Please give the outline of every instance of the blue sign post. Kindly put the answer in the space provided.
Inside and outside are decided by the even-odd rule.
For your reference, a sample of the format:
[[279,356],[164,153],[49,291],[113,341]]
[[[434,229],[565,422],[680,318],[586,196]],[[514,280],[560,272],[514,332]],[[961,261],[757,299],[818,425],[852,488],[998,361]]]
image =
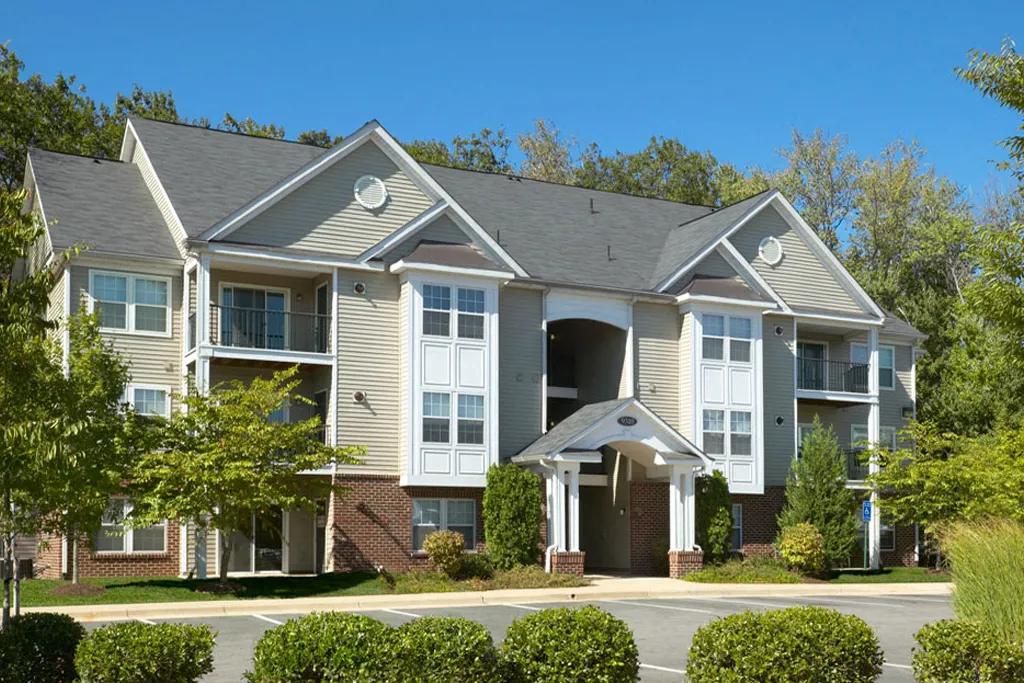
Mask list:
[[872,504],[870,500],[865,500],[862,504],[863,547],[863,567],[866,571],[868,567],[868,541],[870,533],[870,524],[872,517]]

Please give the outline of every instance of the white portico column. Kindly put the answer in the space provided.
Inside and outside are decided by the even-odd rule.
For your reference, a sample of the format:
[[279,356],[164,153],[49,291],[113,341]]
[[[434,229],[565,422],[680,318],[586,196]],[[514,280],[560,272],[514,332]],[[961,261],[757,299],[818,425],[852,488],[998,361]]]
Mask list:
[[[878,446],[880,439],[879,373],[878,333],[877,328],[872,328],[868,334],[869,368],[869,390],[872,401],[869,405],[868,430],[868,441],[873,446]],[[873,489],[870,495],[871,507],[871,519],[868,525],[868,546],[870,568],[877,571],[881,565],[880,551],[880,536],[881,528],[877,494]],[[873,474],[880,470],[876,457],[872,455],[869,465],[869,472]]]
[[695,492],[693,467],[689,465],[672,465],[669,484],[669,514],[670,518],[669,551],[693,550],[695,543]]
[[568,551],[573,552],[580,552],[579,542],[580,536],[580,509],[579,492],[580,470],[577,463],[575,468],[566,470],[565,474],[568,481],[568,517],[567,521]]
[[564,552],[566,546],[565,529],[565,470],[557,467],[548,477],[549,499],[548,503],[549,539],[549,545],[555,546],[555,552]]

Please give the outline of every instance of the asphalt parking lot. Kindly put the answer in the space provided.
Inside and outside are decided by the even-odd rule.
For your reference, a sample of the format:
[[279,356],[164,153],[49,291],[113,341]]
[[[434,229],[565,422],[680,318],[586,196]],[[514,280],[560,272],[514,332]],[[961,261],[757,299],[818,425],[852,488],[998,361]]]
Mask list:
[[[873,597],[766,597],[694,598],[596,601],[592,603],[626,621],[633,630],[640,651],[642,680],[646,683],[677,682],[683,680],[686,653],[696,628],[716,618],[747,610],[774,609],[800,605],[816,605],[860,616],[876,631],[886,658],[883,675],[879,680],[886,683],[913,683],[910,666],[913,635],[923,624],[952,616],[949,600],[943,597],[893,595]],[[246,616],[214,617],[201,619],[157,620],[184,623],[207,623],[218,632],[215,654],[215,671],[205,679],[205,683],[237,683],[250,665],[254,645],[264,632],[298,614],[254,614]],[[469,607],[365,611],[364,613],[389,624],[398,625],[423,616],[458,616],[472,619],[485,625],[499,643],[513,619],[546,607],[585,604],[585,602],[563,603],[486,605]],[[86,623],[88,629],[101,627],[105,622]]]

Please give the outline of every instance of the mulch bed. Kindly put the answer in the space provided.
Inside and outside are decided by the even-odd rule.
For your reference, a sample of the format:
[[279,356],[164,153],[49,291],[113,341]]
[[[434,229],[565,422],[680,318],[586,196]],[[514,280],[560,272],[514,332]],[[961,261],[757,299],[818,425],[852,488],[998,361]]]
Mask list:
[[104,586],[88,583],[63,583],[47,591],[52,595],[82,597],[90,597],[104,594],[108,591]]
[[230,581],[222,582],[217,582],[200,584],[194,589],[198,592],[212,594],[240,594],[246,590],[245,586],[235,582]]

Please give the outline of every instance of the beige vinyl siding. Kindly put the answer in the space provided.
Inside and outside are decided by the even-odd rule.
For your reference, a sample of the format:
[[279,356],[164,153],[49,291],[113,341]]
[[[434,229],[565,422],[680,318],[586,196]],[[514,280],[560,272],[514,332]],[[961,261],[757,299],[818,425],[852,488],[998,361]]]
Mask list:
[[409,473],[409,455],[412,447],[410,435],[412,415],[410,410],[411,363],[412,344],[410,342],[410,320],[412,304],[413,290],[412,285],[404,281],[401,285],[399,304],[399,331],[398,336],[400,347],[399,386],[399,468],[402,473]]
[[[399,406],[400,365],[399,284],[398,278],[390,274],[342,272],[340,277],[338,335],[338,387],[339,445],[362,445],[368,449],[361,466],[339,468],[356,473],[399,474],[400,421]],[[366,399],[362,404],[352,401],[353,391],[365,391]],[[354,282],[364,282],[367,290],[360,296],[353,292]]]
[[[225,238],[229,241],[281,247],[292,247],[330,253],[334,255],[355,257],[430,207],[433,202],[370,140]],[[356,180],[366,174],[374,175],[385,182],[389,197],[383,208],[372,211],[363,208],[354,198],[353,187]]]
[[[132,383],[165,386],[175,393],[181,390],[182,377],[180,368],[181,354],[181,318],[182,278],[179,270],[177,275],[171,276],[171,336],[167,337],[133,334],[125,332],[103,332],[104,338],[110,341],[113,347],[128,363]],[[146,276],[148,273],[141,273],[113,265],[109,267],[96,268],[81,266],[70,266],[72,296],[87,300],[90,270],[101,270]],[[172,410],[177,406],[177,399],[172,393]],[[72,305],[73,310],[77,301],[73,298]]]
[[679,432],[684,436],[693,441],[696,437],[693,427],[693,340],[693,313],[683,313],[681,320],[681,329],[679,345],[680,391],[680,419]]
[[[207,577],[213,577],[218,574],[216,565],[218,534],[211,529],[206,536],[205,540],[206,552],[206,561]],[[194,523],[189,523],[187,528],[186,551],[186,574],[193,571],[195,567],[197,538],[196,539],[197,530]]]
[[[736,248],[785,302],[791,306],[829,309],[838,313],[849,313],[862,314],[867,312],[859,306],[831,272],[825,267],[812,250],[772,206],[763,210],[729,239]],[[775,236],[783,246],[784,258],[775,266],[766,265],[758,256],[758,246],[765,236]]]
[[[763,320],[762,359],[763,397],[764,469],[766,486],[784,485],[795,451],[794,401],[795,391],[794,381],[795,333],[794,320],[783,316],[765,316]],[[782,328],[783,333],[780,337],[774,333],[777,326]],[[776,424],[776,417],[783,417],[782,426]]]
[[384,255],[383,260],[389,265],[404,258],[414,251],[422,241],[439,242],[457,244],[474,244],[473,239],[468,235],[448,216],[442,216],[396,245]]
[[713,251],[696,265],[692,271],[693,275],[700,275],[710,277],[730,278],[739,277],[735,269],[717,251]]
[[221,285],[234,285],[246,287],[280,289],[285,289],[289,290],[288,310],[293,312],[310,313],[315,312],[315,283],[313,278],[298,278],[262,273],[243,272],[212,269],[210,275],[210,289],[211,303],[220,304],[222,300],[221,293]]
[[538,438],[541,432],[542,366],[544,338],[542,328],[542,293],[538,291],[504,287],[499,292],[499,454],[502,459],[511,457]]
[[[245,385],[249,385],[255,378],[270,379],[276,370],[283,369],[267,364],[260,366],[249,366],[237,365],[215,359],[210,364],[210,386],[215,387],[220,384],[238,381]],[[316,383],[315,380],[318,373],[329,372],[329,368],[314,368],[307,365],[305,370],[299,372],[297,376],[301,383],[295,392],[312,401]],[[289,421],[295,422],[307,419],[314,414],[314,407],[305,403],[296,403],[289,406],[288,413]]]
[[184,246],[188,237],[171,204],[168,196],[160,184],[154,168],[141,142],[136,139],[131,162],[139,168],[140,173],[156,204],[181,254],[185,255]]
[[642,303],[635,303],[633,309],[633,323],[636,342],[637,374],[637,396],[643,403],[674,428],[679,428],[679,352],[680,316],[676,306]]
[[66,324],[64,319],[65,279],[68,275],[66,270],[61,272],[52,285],[49,296],[46,318],[49,321],[56,321],[61,325],[50,332],[51,337],[55,342],[60,343],[63,337],[63,329]]

